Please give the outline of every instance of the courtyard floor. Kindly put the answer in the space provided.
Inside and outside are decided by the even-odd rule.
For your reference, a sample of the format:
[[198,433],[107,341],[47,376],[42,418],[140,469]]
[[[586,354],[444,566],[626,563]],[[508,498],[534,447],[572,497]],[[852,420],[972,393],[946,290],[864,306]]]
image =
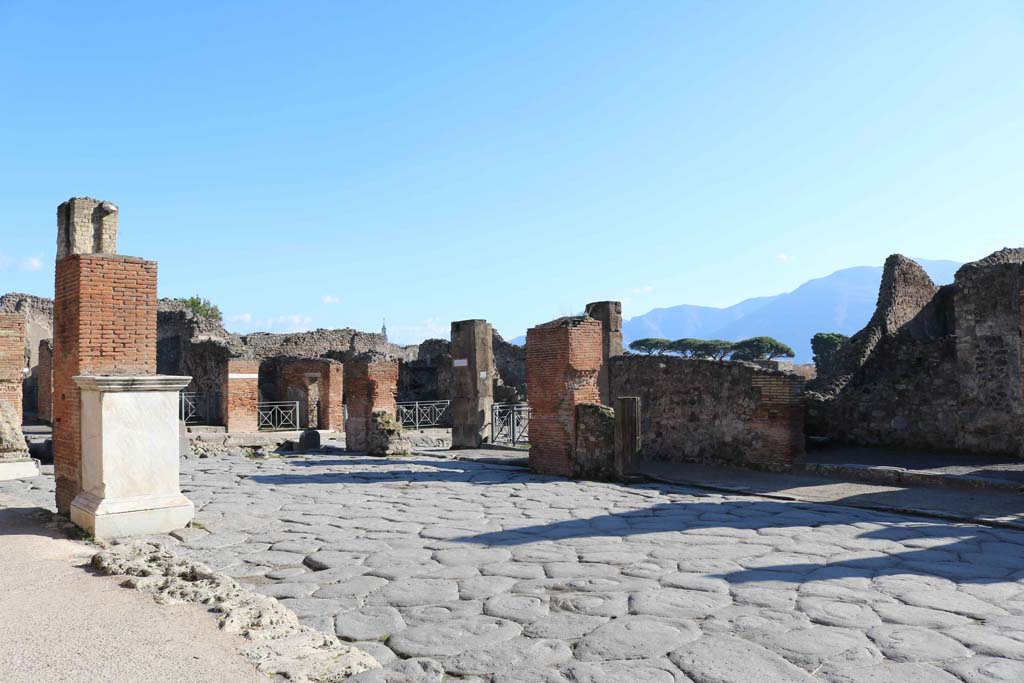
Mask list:
[[[538,476],[518,467],[417,456],[389,459],[331,454],[257,460],[222,458],[182,461],[183,488],[197,506],[196,527],[161,538],[178,552],[231,575],[290,606],[308,624],[360,644],[393,671],[364,673],[352,681],[424,681],[459,680],[501,683],[793,682],[798,681],[983,683],[1024,680],[1024,532],[938,521],[864,509],[713,493],[671,485],[622,486]],[[0,492],[52,506],[52,485],[43,480],[29,491],[21,481],[0,486]]]

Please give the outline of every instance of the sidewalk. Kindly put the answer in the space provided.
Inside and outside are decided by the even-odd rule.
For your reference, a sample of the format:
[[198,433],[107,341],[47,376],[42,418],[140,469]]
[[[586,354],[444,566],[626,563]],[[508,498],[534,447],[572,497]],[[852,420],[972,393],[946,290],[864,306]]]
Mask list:
[[658,481],[751,495],[758,495],[793,500],[841,505],[900,513],[919,514],[943,519],[1020,529],[1024,529],[1024,494],[985,489],[935,488],[885,485],[848,482],[813,475],[774,473],[743,469],[723,468],[696,464],[659,461],[640,461],[636,473]]
[[45,525],[44,513],[8,496],[0,495],[0,679],[5,683],[80,683],[86,681],[116,681],[120,683],[265,683],[271,679],[259,673],[238,651],[246,641],[218,630],[215,617],[196,605],[159,605],[149,595],[120,587],[117,578],[93,575],[87,566],[95,548],[69,540]]

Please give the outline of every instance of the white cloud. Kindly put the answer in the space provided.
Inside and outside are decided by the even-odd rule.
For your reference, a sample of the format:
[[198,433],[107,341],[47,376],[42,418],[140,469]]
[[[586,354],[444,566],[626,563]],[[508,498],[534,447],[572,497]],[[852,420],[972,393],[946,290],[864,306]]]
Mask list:
[[299,332],[308,330],[313,321],[311,317],[298,314],[291,314],[268,319],[263,324],[268,331],[283,332]]
[[0,270],[8,271],[29,272],[35,272],[43,269],[43,254],[27,257],[13,257],[0,252]]
[[326,305],[332,305],[340,303],[340,299],[338,297],[331,295],[325,295],[327,294],[321,296],[321,302]]
[[251,323],[253,319],[252,313],[241,313],[243,314],[232,315],[227,318],[227,322],[238,323]]
[[450,331],[450,324],[446,324],[439,318],[429,318],[421,322],[407,325],[389,326],[388,331],[389,340],[395,343],[404,344],[416,344],[430,338],[448,338]]
[[780,252],[775,256],[775,260],[780,263],[785,264],[791,261],[792,257],[784,252]]
[[630,290],[630,294],[639,295],[649,294],[655,291],[654,287],[649,285],[645,285],[640,287],[634,288]]

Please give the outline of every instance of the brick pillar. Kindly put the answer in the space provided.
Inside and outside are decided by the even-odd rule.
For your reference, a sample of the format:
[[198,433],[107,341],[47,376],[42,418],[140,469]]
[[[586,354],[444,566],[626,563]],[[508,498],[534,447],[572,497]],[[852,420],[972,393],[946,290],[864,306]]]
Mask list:
[[341,363],[331,362],[326,364],[321,379],[322,385],[321,394],[320,429],[339,431],[344,428],[344,380],[343,376],[344,367]]
[[22,395],[23,372],[25,367],[25,318],[19,314],[0,314],[0,400],[10,405],[20,424],[23,412]]
[[37,387],[37,413],[40,420],[49,423],[53,421],[53,413],[52,409],[53,403],[53,345],[52,340],[41,340],[39,345],[38,354]]
[[490,440],[491,408],[493,403],[494,359],[492,344],[493,332],[492,326],[483,320],[468,320],[451,323],[451,350],[453,379],[451,401],[451,411],[453,423],[452,438],[452,449],[477,448],[483,443]]
[[576,405],[583,403],[599,403],[598,377],[602,362],[602,324],[590,317],[572,317],[557,320],[528,330],[526,347],[528,399],[531,411],[530,426],[530,466],[541,473],[571,476],[575,449]]
[[59,511],[67,513],[71,502],[81,489],[81,455],[80,390],[72,378],[78,375],[153,375],[156,369],[157,266],[155,262],[127,256],[73,253],[57,261],[54,312],[53,415],[54,427],[53,439],[57,505]]
[[222,375],[222,413],[227,431],[241,433],[258,431],[259,371],[259,361],[236,359],[229,359]]
[[604,301],[587,304],[585,311],[586,315],[599,321],[602,325],[602,365],[598,378],[601,405],[612,406],[614,398],[610,394],[610,384],[608,370],[608,358],[623,355],[622,322],[621,302],[615,301]]
[[348,418],[345,423],[346,447],[347,451],[366,451],[369,446],[369,436],[371,429],[371,417],[374,412],[383,411],[395,416],[398,374],[398,362],[348,362],[344,364],[344,385],[347,398]]

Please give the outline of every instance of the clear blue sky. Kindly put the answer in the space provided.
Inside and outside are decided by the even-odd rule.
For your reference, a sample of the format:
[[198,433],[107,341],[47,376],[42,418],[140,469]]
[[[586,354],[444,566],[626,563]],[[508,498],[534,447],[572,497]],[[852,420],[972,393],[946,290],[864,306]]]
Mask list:
[[750,296],[777,293],[846,266],[880,264],[889,253],[970,261],[1003,246],[1024,246],[1024,3],[1016,2],[296,2],[68,3],[0,0],[0,289],[52,295],[56,204],[75,194],[107,199],[121,206],[119,252],[159,260],[161,296],[204,295],[222,307],[232,329],[378,328],[384,316],[395,341],[447,335],[450,320],[485,317],[507,337],[597,299],[623,299],[627,316],[678,303],[727,305]]

